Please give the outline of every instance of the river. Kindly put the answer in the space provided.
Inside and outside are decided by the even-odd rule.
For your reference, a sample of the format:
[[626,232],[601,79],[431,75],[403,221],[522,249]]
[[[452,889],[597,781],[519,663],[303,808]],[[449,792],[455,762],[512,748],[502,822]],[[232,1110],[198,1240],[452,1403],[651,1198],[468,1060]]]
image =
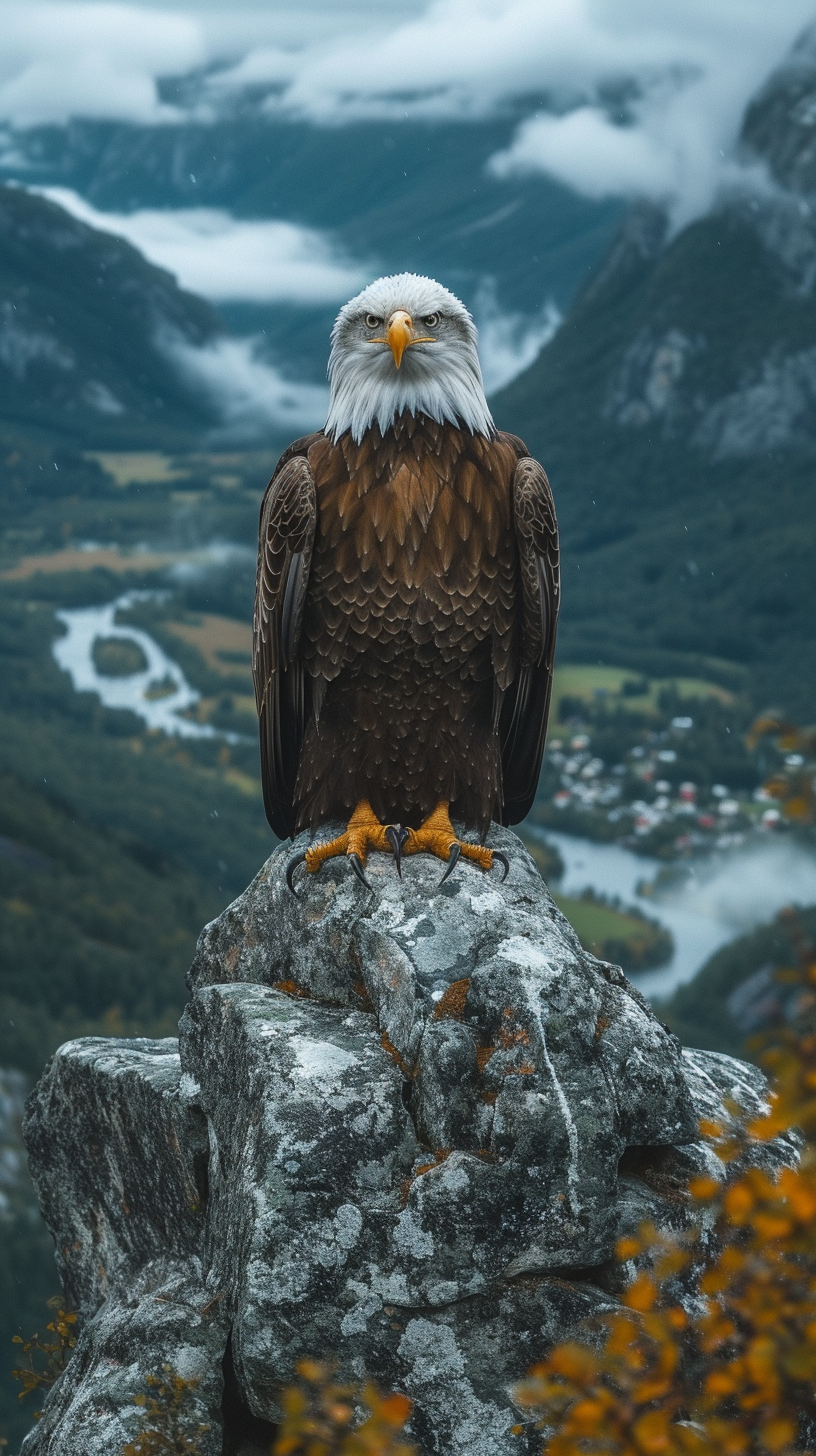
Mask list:
[[653,882],[664,863],[613,844],[602,844],[549,830],[543,837],[557,846],[566,868],[558,888],[568,895],[579,895],[585,888],[637,905],[671,931],[676,948],[668,965],[631,978],[649,999],[665,999],[675,987],[690,980],[717,948],[772,918],[780,909],[791,904],[812,905],[816,900],[816,857],[791,840],[776,836],[740,850],[690,862],[690,877],[679,889],[639,898],[638,884]]
[[[116,623],[117,614],[144,600],[155,598],[155,592],[127,592],[108,605],[57,611],[56,617],[67,629],[66,634],[53,642],[53,654],[59,666],[69,673],[75,691],[95,693],[107,708],[126,709],[138,715],[149,728],[187,738],[210,738],[217,735],[232,741],[236,737],[184,716],[202,696],[187,680],[181,669],[146,632],[134,626]],[[136,644],[146,658],[147,668],[127,676],[110,676],[99,672],[92,656],[95,640],[114,638]]]
[[[677,890],[638,899],[638,884],[655,880],[662,863],[622,848],[528,826],[529,833],[538,834],[556,844],[566,867],[559,888],[567,895],[579,895],[585,888],[641,906],[670,930],[676,947],[671,961],[661,969],[631,977],[647,997],[661,999],[693,976],[716,949],[771,918],[785,905],[816,903],[816,857],[786,838],[775,837],[741,850],[691,863],[690,879]],[[200,699],[200,693],[189,683],[181,669],[144,630],[115,621],[118,613],[156,594],[133,591],[104,606],[58,611],[57,616],[67,630],[53,645],[54,659],[69,673],[75,690],[95,692],[106,707],[134,711],[149,728],[187,738],[236,737],[184,716]],[[92,657],[96,638],[120,638],[139,645],[148,667],[129,676],[100,675]]]

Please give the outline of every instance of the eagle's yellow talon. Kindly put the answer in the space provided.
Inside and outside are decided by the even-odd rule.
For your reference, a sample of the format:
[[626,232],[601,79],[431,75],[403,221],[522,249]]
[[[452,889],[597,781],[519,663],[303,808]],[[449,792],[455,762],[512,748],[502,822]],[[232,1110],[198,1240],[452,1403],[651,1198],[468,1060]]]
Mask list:
[[490,871],[493,861],[493,853],[489,848],[458,839],[450,819],[448,803],[442,801],[418,830],[409,829],[403,852],[408,855],[425,852],[431,854],[448,863],[454,846],[458,846],[460,856],[473,862],[485,871]]
[[365,867],[368,851],[376,850],[392,853],[393,847],[385,826],[379,820],[368,802],[362,799],[356,807],[345,832],[330,841],[312,846],[305,851],[305,862],[309,873],[316,873],[327,859],[343,855],[356,858],[361,870]]
[[401,874],[401,856],[422,853],[431,853],[446,863],[447,867],[439,884],[446,880],[460,857],[470,860],[485,871],[490,871],[495,858],[503,865],[505,879],[509,867],[505,856],[496,854],[486,847],[458,839],[450,819],[448,802],[442,801],[418,830],[406,829],[399,825],[382,825],[367,800],[361,800],[357,805],[344,833],[329,841],[311,846],[291,860],[286,873],[287,884],[294,894],[293,874],[301,863],[314,875],[329,858],[344,856],[355,874],[368,889],[372,889],[364,874],[368,853],[373,850],[391,853]]

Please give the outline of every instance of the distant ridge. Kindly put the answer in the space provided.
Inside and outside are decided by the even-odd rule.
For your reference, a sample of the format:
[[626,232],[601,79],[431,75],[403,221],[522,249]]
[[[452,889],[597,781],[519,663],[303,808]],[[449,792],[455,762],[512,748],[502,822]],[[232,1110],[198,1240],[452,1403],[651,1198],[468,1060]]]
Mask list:
[[81,444],[115,447],[190,448],[216,420],[212,405],[188,387],[160,341],[165,337],[200,347],[223,333],[223,325],[210,305],[180,289],[171,275],[150,264],[128,243],[79,223],[58,206],[18,187],[0,185],[0,422]]
[[521,434],[551,473],[563,533],[565,580],[560,647],[565,660],[614,662],[653,672],[690,671],[722,677],[742,668],[757,707],[771,701],[804,718],[816,714],[816,620],[812,590],[816,532],[816,40],[810,31],[748,109],[741,144],[745,159],[765,164],[769,181],[759,193],[735,196],[667,242],[666,220],[655,207],[635,207],[556,337],[528,370],[491,401],[498,423]]

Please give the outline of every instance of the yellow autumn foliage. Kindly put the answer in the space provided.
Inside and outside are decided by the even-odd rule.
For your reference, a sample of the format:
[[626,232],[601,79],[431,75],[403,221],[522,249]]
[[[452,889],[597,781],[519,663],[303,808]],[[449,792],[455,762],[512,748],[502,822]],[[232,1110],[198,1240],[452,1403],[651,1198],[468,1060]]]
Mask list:
[[[776,1085],[769,1109],[747,1129],[746,1137],[721,1141],[719,1154],[740,1170],[723,1186],[708,1177],[694,1180],[689,1191],[700,1208],[700,1226],[714,1227],[713,1240],[706,1246],[699,1232],[669,1240],[644,1227],[638,1240],[626,1239],[617,1250],[621,1261],[648,1253],[652,1272],[639,1274],[622,1298],[623,1309],[604,1319],[593,1343],[555,1346],[516,1389],[516,1399],[539,1417],[545,1456],[788,1456],[816,1447],[816,956],[803,947],[800,967],[786,974],[797,1003],[795,1022],[776,1031],[762,1057]],[[795,1126],[805,1135],[800,1163],[773,1176],[744,1162],[747,1137],[765,1141]],[[680,1269],[698,1267],[695,1299],[672,1297],[672,1281]]]

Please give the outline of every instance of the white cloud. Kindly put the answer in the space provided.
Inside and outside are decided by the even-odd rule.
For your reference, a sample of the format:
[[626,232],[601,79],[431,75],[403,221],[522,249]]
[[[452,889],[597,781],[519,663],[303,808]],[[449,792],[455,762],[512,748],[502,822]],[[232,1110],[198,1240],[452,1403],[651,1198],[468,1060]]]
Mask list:
[[556,332],[562,317],[553,302],[547,302],[539,312],[533,315],[526,313],[503,313],[497,303],[494,283],[486,281],[482,286],[473,309],[478,328],[479,353],[485,391],[489,395],[504,386],[530,365]]
[[152,262],[172,272],[183,287],[215,301],[242,300],[307,304],[340,303],[358,291],[371,276],[358,263],[338,255],[324,233],[283,221],[241,221],[218,209],[146,210],[120,215],[99,211],[67,188],[32,188],[65,208],[71,215],[97,229],[126,238]]
[[216,436],[222,439],[252,439],[271,427],[286,431],[299,432],[320,428],[325,421],[328,407],[328,389],[310,384],[287,380],[272,366],[260,357],[257,341],[245,339],[219,339],[203,347],[196,347],[169,331],[159,336],[158,343],[191,386],[203,391],[222,416],[223,424]]
[[156,121],[177,115],[171,108],[162,106],[156,97],[155,76],[185,72],[204,63],[206,56],[201,29],[194,18],[163,11],[148,13],[137,5],[78,3],[65,4],[13,3],[0,6],[4,42],[0,51],[0,116],[22,127],[41,122],[62,122],[73,116],[113,116],[134,121]]
[[[84,113],[153,121],[175,114],[156,99],[156,77],[202,68],[202,116],[213,113],[226,96],[248,85],[269,89],[267,108],[329,125],[352,119],[489,115],[512,99],[545,92],[552,112],[525,122],[495,165],[504,170],[539,169],[590,195],[639,194],[672,201],[677,223],[705,209],[729,174],[729,159],[746,103],[813,14],[813,0],[547,0],[304,0],[273,0],[231,8],[216,0],[179,0],[168,10],[158,1],[122,5],[55,0],[27,5],[0,1],[4,43],[0,66],[0,113],[20,124]],[[632,96],[626,128],[614,124],[607,105],[610,94],[629,85]]]
[[297,0],[254,0],[233,7],[220,0],[144,0],[123,4],[113,0],[0,0],[0,118],[20,128],[44,122],[64,122],[73,117],[112,117],[145,124],[180,119],[179,110],[158,101],[157,78],[182,75],[212,64],[237,64],[257,50],[278,49],[290,56],[290,75],[314,49],[326,50],[334,40],[360,32],[376,36],[419,5],[418,0]]
[[[44,195],[90,226],[127,239],[153,262],[174,272],[181,285],[214,301],[281,302],[301,304],[335,304],[353,296],[374,275],[353,260],[336,257],[323,233],[284,222],[239,222],[216,210],[141,211],[125,216],[100,212],[67,188],[46,187],[30,189]],[[252,340],[222,341],[201,351],[169,335],[161,344],[186,371],[220,400],[232,425],[258,420],[311,426],[325,418],[328,396],[323,389],[286,380],[262,360]],[[551,302],[535,314],[502,312],[496,299],[495,284],[487,278],[479,291],[474,309],[479,331],[479,346],[486,391],[495,391],[526,368],[554,333],[562,317]]]
[[[813,0],[715,0],[547,0],[435,0],[426,10],[368,44],[356,37],[325,51],[304,52],[292,76],[269,100],[270,108],[290,108],[325,122],[354,117],[484,115],[502,106],[506,99],[543,91],[550,95],[549,112],[522,123],[511,146],[494,160],[498,171],[540,170],[591,196],[643,195],[670,203],[676,226],[709,208],[720,187],[740,180],[731,157],[746,104],[813,14]],[[627,126],[613,124],[611,96],[629,93]]]
[[593,198],[640,192],[668,192],[670,187],[670,160],[649,136],[637,127],[612,125],[599,110],[583,105],[562,116],[540,115],[532,118],[521,125],[510,147],[491,158],[491,169],[501,177],[517,172],[544,171]]
[[[282,431],[298,432],[321,428],[328,412],[328,388],[288,379],[262,357],[260,340],[223,338],[202,347],[192,345],[178,335],[166,330],[156,341],[189,384],[205,393],[222,417],[223,424],[217,434],[221,439],[253,439],[271,426]],[[532,363],[540,350],[554,334],[562,318],[555,306],[549,303],[533,318],[523,314],[502,314],[496,304],[492,285],[486,284],[475,309],[479,327],[479,347],[486,392],[499,389]]]
[[733,150],[746,103],[763,77],[752,75],[749,85],[744,70],[711,68],[644,81],[641,96],[632,103],[626,125],[613,122],[600,105],[582,105],[560,116],[539,114],[521,123],[509,147],[491,158],[490,168],[499,176],[542,171],[589,197],[647,197],[669,206],[675,228],[708,210],[719,193],[726,189],[767,190],[768,181],[761,166],[737,162]]
[[764,0],[663,0],[659,6],[648,0],[446,0],[434,0],[415,13],[385,27],[352,28],[324,45],[317,25],[310,41],[296,50],[281,49],[248,56],[233,75],[240,82],[257,63],[259,80],[267,64],[270,81],[287,82],[281,104],[317,118],[424,115],[486,114],[505,99],[547,89],[565,99],[590,98],[601,83],[633,78],[650,84],[660,77],[715,73],[726,92],[738,71],[754,85],[783,53],[812,13],[812,0],[785,0],[772,7]]

